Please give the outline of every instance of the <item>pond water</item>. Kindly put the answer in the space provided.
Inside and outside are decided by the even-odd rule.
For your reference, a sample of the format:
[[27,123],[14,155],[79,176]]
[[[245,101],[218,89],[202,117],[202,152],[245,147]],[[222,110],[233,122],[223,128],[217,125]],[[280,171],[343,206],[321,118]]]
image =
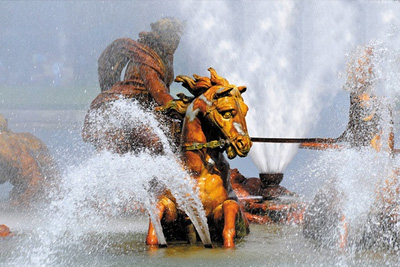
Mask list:
[[[348,253],[321,247],[302,236],[302,226],[268,225],[251,225],[251,233],[245,238],[238,242],[235,249],[224,249],[218,244],[214,243],[214,248],[208,249],[199,244],[192,246],[181,243],[170,244],[168,248],[152,249],[145,245],[145,238],[147,227],[147,219],[141,216],[132,218],[120,218],[109,221],[99,229],[95,229],[81,237],[79,246],[68,246],[57,252],[56,259],[50,266],[221,266],[225,265],[238,266],[374,266],[381,266],[385,265],[394,266],[398,265],[398,257],[395,253],[381,252],[370,252]],[[40,261],[40,255],[33,258],[31,248],[41,249],[34,245],[38,237],[33,235],[31,219],[29,215],[1,210],[0,212],[2,220],[12,228],[16,234],[14,237],[1,240],[0,266],[34,266],[46,266],[46,258]]]

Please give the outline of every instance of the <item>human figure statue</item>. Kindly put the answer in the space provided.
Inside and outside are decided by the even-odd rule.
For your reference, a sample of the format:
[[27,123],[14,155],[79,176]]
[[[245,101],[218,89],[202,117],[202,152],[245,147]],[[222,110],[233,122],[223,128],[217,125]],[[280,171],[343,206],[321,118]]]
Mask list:
[[[174,79],[173,62],[173,56],[179,44],[184,28],[183,23],[175,18],[166,17],[151,24],[152,31],[139,33],[139,37],[137,41],[127,38],[116,39],[103,52],[98,61],[98,70],[101,92],[92,102],[85,120],[82,136],[84,141],[92,142],[98,150],[105,149],[122,154],[136,149],[147,148],[151,149],[155,152],[162,152],[162,147],[157,136],[149,130],[147,126],[138,124],[127,126],[122,129],[108,129],[106,134],[100,134],[94,122],[90,119],[90,114],[94,112],[106,113],[109,109],[108,104],[118,99],[133,99],[138,101],[142,107],[149,109],[156,107],[174,107],[178,114],[183,114],[186,107],[183,100],[174,100],[170,93],[170,86]],[[124,68],[126,68],[123,80],[119,79]]]
[[[392,111],[389,105],[384,97],[377,96],[375,93],[375,73],[373,61],[374,54],[374,50],[373,46],[364,46],[358,48],[354,56],[349,60],[347,68],[347,81],[344,87],[350,91],[350,98],[349,121],[347,127],[337,141],[344,141],[349,143],[351,147],[359,148],[369,146],[380,152],[384,145],[384,149],[392,152],[394,144]],[[382,144],[387,141],[386,145]],[[381,140],[386,138],[386,141]]]
[[[385,98],[376,94],[377,87],[376,83],[378,79],[374,63],[374,58],[376,51],[374,45],[365,45],[357,48],[348,62],[347,69],[347,80],[344,88],[350,91],[349,121],[344,133],[336,140],[346,142],[353,148],[360,149],[367,147],[373,148],[378,152],[383,151],[393,155],[394,141],[392,112],[389,104]],[[336,235],[338,239],[337,246],[343,250],[348,246],[349,242],[350,225],[343,211],[343,200],[347,196],[335,186],[335,180],[330,180],[316,195],[306,212],[304,223],[304,234],[308,237],[320,240]],[[377,180],[375,187],[375,200],[368,214],[368,220],[364,229],[360,229],[363,235],[360,245],[367,247],[378,241],[376,237],[380,236],[384,233],[389,237],[397,221],[398,208],[398,194],[399,190],[398,183],[399,169],[393,168],[388,175]],[[377,162],[367,163],[372,165],[381,163]]]
[[18,206],[29,206],[34,201],[40,200],[44,198],[47,191],[49,191],[51,186],[55,186],[54,182],[58,176],[58,172],[55,164],[45,144],[33,135],[29,133],[14,133],[9,129],[7,120],[0,114],[0,184],[10,182],[13,186],[10,196],[11,201]]

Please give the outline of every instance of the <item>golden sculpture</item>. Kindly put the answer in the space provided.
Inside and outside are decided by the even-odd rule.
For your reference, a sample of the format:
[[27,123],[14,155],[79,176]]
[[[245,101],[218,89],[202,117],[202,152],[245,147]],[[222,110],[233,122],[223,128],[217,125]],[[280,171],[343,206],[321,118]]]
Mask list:
[[[194,80],[190,77],[181,75],[176,77],[175,81],[179,82],[192,93],[194,97],[187,109],[184,118],[181,138],[182,154],[182,161],[189,171],[199,191],[199,195],[204,207],[212,235],[215,240],[222,237],[224,247],[235,247],[234,238],[243,236],[249,232],[248,223],[242,212],[235,194],[230,183],[230,167],[222,154],[225,150],[229,159],[238,156],[243,157],[247,155],[252,145],[247,129],[245,118],[248,108],[240,95],[247,89],[243,86],[237,87],[231,84],[225,79],[217,75],[214,69],[210,68],[211,78],[194,75]],[[161,197],[158,205],[159,217],[169,224],[177,219],[177,209],[173,198],[166,195]],[[154,227],[150,221],[149,229],[146,241],[148,245],[157,245],[158,243]],[[176,110],[173,106],[168,105],[162,109],[165,111]]]
[[[162,153],[163,147],[157,135],[149,130],[147,125],[137,123],[113,129],[106,129],[103,135],[104,125],[98,125],[90,119],[94,111],[106,120],[110,111],[107,104],[121,98],[137,100],[141,106],[149,110],[154,107],[162,121],[171,127],[172,136],[169,135],[178,148],[183,164],[190,172],[200,195],[214,237],[223,239],[225,247],[233,247],[235,236],[242,236],[248,232],[248,224],[240,209],[236,195],[231,187],[229,166],[222,153],[227,152],[228,158],[233,158],[237,155],[243,157],[247,155],[252,144],[248,134],[245,118],[248,109],[241,96],[247,87],[236,87],[220,76],[210,67],[211,78],[194,75],[194,79],[183,75],[176,77],[175,82],[181,82],[195,97],[188,97],[180,94],[178,99],[174,99],[169,93],[169,87],[173,79],[173,55],[179,43],[184,25],[176,19],[166,17],[151,25],[153,31],[139,33],[140,38],[137,42],[126,38],[116,40],[106,48],[99,58],[99,81],[102,92],[94,99],[87,114],[82,134],[84,140],[93,143],[98,150],[105,149],[121,154],[146,148],[155,153]],[[177,210],[174,198],[166,192],[160,198],[158,205],[159,216],[165,224],[172,224],[172,228],[181,228],[179,215],[183,213]],[[150,223],[148,235],[146,241],[148,245],[157,245],[158,241],[152,223]],[[126,68],[124,79],[120,81],[121,71]]]

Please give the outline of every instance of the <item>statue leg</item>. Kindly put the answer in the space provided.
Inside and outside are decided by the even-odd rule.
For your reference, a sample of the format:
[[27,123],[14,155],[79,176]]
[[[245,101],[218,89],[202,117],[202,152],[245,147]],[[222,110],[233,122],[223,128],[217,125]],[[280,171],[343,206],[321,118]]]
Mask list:
[[236,201],[232,200],[227,200],[223,203],[222,207],[224,219],[224,226],[222,234],[223,237],[224,247],[228,248],[232,248],[235,247],[234,239],[236,235],[236,228],[235,230],[236,220],[240,209],[239,205]]
[[[168,222],[172,222],[176,220],[177,218],[177,211],[175,203],[168,198],[164,197],[157,203],[157,209],[158,213],[157,215],[160,220],[164,217],[167,223]],[[149,245],[158,245],[158,240],[157,238],[155,229],[151,221],[152,220],[149,220],[149,224],[148,233],[146,239],[146,244]]]
[[[29,206],[35,197],[38,197],[39,187],[43,185],[43,178],[40,171],[38,164],[35,160],[29,153],[28,151],[24,150],[20,157],[20,168],[21,166],[20,175],[20,179],[14,183],[11,183],[16,187],[17,191],[22,185],[24,191],[16,198],[14,204],[18,205]],[[11,192],[15,192],[14,190]]]

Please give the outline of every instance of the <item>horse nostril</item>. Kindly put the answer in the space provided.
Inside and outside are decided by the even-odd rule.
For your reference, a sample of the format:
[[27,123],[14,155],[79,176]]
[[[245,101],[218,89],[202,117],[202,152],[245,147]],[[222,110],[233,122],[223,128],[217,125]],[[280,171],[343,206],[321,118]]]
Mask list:
[[236,138],[234,146],[238,155],[241,157],[245,157],[249,151],[251,147],[251,143],[250,138],[249,138],[246,136],[241,136]]
[[239,149],[242,149],[245,145],[243,138],[238,138],[237,143]]

